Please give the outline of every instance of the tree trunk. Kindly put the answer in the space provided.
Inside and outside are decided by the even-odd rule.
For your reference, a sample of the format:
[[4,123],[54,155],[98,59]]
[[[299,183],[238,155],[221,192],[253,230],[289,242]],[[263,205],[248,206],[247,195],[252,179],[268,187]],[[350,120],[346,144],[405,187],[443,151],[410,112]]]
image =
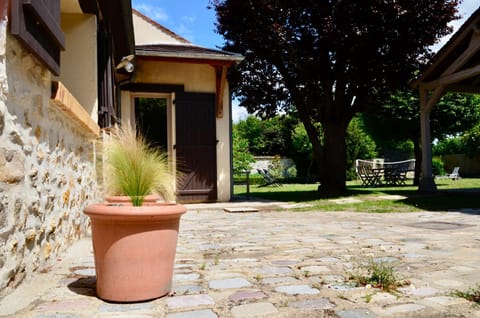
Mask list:
[[319,189],[321,197],[330,197],[345,194],[346,190],[346,144],[345,142],[347,125],[343,123],[333,122],[323,123],[324,135],[324,146],[321,153],[321,158],[317,158],[317,162],[320,179],[320,184]]

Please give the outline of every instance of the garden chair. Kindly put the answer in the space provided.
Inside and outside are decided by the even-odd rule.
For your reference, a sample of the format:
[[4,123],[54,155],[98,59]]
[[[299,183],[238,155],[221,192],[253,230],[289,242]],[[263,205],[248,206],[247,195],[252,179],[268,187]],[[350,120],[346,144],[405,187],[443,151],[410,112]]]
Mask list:
[[276,179],[265,169],[257,169],[257,172],[263,177],[264,181],[264,186],[272,185],[275,186],[280,186],[280,182],[279,184]]
[[446,175],[441,176],[437,176],[437,178],[446,178],[454,180],[457,180],[461,178],[459,174],[459,171],[460,167],[458,166],[456,167],[454,167],[451,173]]

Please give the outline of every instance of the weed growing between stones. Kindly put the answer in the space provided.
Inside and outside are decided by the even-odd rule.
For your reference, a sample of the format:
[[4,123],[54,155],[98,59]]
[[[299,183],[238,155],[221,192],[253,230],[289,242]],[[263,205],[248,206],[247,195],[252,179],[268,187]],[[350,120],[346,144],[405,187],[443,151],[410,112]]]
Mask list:
[[350,274],[350,280],[353,280],[357,285],[378,288],[384,291],[389,292],[396,291],[398,287],[404,286],[409,284],[410,282],[400,279],[395,271],[394,267],[391,263],[383,262],[376,262],[371,259],[365,267],[364,274]]
[[480,304],[480,285],[477,286],[472,288],[471,288],[466,291],[463,292],[458,290],[454,291],[453,294],[454,296],[464,298],[475,303]]

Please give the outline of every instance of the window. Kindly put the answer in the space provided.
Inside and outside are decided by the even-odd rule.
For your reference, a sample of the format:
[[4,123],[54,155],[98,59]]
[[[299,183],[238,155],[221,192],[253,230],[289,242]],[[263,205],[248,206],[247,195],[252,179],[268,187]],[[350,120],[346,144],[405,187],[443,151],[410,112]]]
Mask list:
[[60,72],[60,50],[65,49],[65,38],[60,25],[60,0],[11,0],[11,33],[19,38],[30,50],[34,54],[45,64],[54,75],[58,76]]

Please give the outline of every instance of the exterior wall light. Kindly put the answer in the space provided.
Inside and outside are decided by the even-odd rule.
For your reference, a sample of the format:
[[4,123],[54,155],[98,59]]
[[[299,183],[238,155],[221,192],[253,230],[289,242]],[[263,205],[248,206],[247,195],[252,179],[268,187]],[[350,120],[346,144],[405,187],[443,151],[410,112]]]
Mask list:
[[129,73],[133,72],[134,70],[134,65],[132,62],[133,58],[134,60],[134,55],[129,55],[123,57],[120,62],[116,67],[117,70],[123,68]]

